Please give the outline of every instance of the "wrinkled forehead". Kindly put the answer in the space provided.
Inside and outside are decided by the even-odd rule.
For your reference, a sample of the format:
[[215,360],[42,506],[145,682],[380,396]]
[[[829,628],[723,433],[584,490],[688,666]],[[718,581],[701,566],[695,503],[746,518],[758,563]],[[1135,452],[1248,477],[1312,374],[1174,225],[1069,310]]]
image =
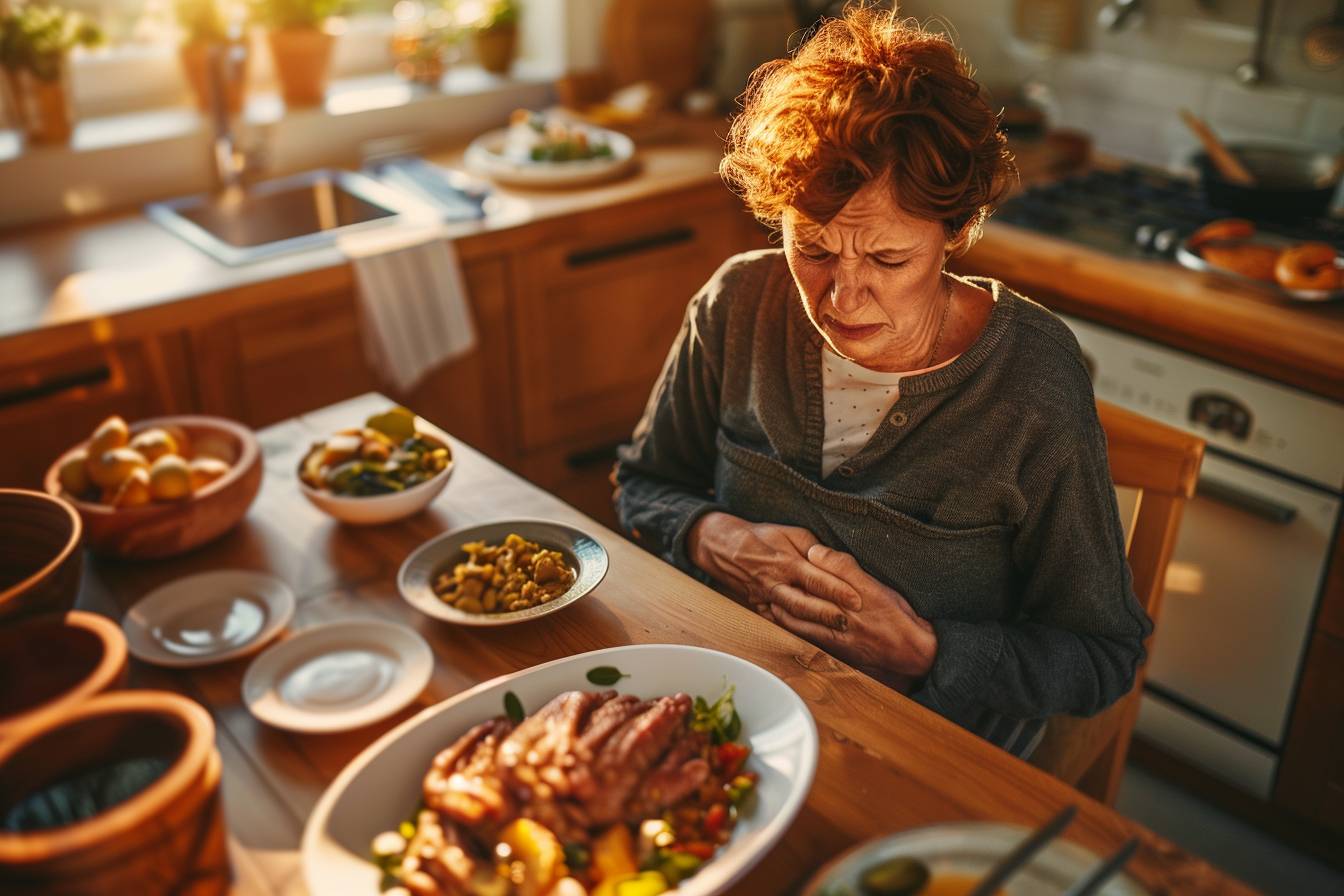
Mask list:
[[871,248],[902,248],[921,240],[926,231],[936,239],[941,229],[940,223],[914,216],[899,206],[886,178],[868,182],[853,195],[835,216],[825,223],[814,221],[796,208],[789,208],[784,215],[786,233],[797,241],[811,243],[840,240],[847,243],[852,242]]

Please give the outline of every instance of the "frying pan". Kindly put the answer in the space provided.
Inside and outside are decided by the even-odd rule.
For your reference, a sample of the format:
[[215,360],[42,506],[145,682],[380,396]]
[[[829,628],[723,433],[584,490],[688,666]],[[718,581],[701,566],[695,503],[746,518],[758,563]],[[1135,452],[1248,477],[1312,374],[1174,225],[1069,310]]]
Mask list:
[[1199,172],[1202,185],[1210,204],[1250,218],[1283,220],[1322,217],[1327,213],[1342,173],[1337,157],[1329,152],[1261,144],[1230,144],[1228,148],[1256,178],[1255,186],[1238,185],[1224,179],[1206,153],[1201,152],[1191,158]]

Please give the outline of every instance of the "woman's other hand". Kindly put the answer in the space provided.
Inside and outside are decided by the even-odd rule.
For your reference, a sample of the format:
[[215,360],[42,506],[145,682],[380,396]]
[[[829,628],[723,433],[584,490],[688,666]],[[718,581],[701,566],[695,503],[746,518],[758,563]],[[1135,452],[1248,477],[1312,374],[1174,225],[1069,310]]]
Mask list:
[[858,606],[841,605],[825,595],[788,585],[773,590],[769,618],[854,666],[869,672],[903,691],[930,672],[937,650],[937,639],[931,624],[919,616],[901,594],[865,572],[852,555],[815,542],[806,550],[806,560],[812,566],[845,583],[859,598]]
[[693,563],[736,596],[746,600],[754,609],[769,617],[769,607],[782,589],[789,588],[822,598],[813,605],[827,614],[817,620],[827,625],[841,617],[840,609],[858,610],[861,605],[859,593],[838,576],[817,566],[808,559],[809,549],[822,546],[810,531],[798,527],[750,522],[729,514],[715,511],[704,515],[694,524],[687,537],[687,553]]

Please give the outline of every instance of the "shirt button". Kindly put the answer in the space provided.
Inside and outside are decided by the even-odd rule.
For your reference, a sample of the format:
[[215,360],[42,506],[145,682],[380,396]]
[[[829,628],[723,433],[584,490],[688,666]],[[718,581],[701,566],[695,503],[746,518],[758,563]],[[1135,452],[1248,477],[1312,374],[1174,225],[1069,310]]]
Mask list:
[[908,421],[908,417],[906,413],[901,411],[896,411],[890,416],[889,421],[893,426],[900,427],[905,425]]
[[856,471],[852,466],[847,465],[843,465],[838,468],[838,472],[845,477],[850,477],[854,475]]

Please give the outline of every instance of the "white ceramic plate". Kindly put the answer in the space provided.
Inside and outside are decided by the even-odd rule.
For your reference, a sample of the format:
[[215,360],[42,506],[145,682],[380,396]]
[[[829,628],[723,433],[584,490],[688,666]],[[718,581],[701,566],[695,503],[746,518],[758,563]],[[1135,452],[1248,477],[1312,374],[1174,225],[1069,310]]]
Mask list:
[[242,696],[249,710],[262,721],[279,728],[303,732],[330,732],[357,728],[386,717],[409,704],[427,686],[434,662],[429,646],[418,633],[406,627],[370,618],[310,628],[262,653],[248,668],[242,684]]
[[[900,856],[909,856],[925,862],[934,877],[941,873],[980,877],[1032,832],[1027,828],[1008,824],[968,822],[923,827],[871,840],[859,845],[823,868],[807,885],[804,896],[859,893],[858,880],[865,870],[883,861]],[[1080,846],[1062,839],[1055,839],[1001,888],[1007,896],[1058,896],[1100,862],[1101,858]],[[1110,879],[1098,892],[1100,896],[1146,896],[1146,891],[1122,873]]]
[[[445,621],[472,626],[498,626],[523,622],[553,613],[580,599],[599,584],[607,572],[609,561],[606,551],[594,538],[571,526],[543,520],[507,520],[474,526],[445,533],[420,545],[404,562],[398,573],[398,587],[404,599],[425,614]],[[462,546],[471,541],[502,542],[509,533],[515,533],[546,548],[560,551],[576,574],[575,581],[565,593],[547,602],[528,609],[501,613],[468,613],[452,607],[434,593],[432,585],[435,576],[467,558]]]
[[464,154],[464,162],[467,168],[477,175],[488,177],[501,184],[523,187],[558,188],[583,186],[614,179],[624,175],[635,164],[635,146],[630,138],[617,132],[590,127],[590,131],[600,134],[612,149],[612,157],[558,162],[517,161],[504,154],[508,131],[504,129],[489,132],[473,140]]
[[754,866],[783,835],[804,802],[812,782],[818,757],[818,735],[812,716],[800,697],[776,676],[744,660],[717,651],[682,645],[636,645],[595,651],[551,662],[487,682],[427,710],[390,731],[355,758],[324,793],[307,822],[302,844],[303,871],[310,892],[377,896],[380,873],[366,858],[373,836],[395,827],[413,811],[422,795],[422,780],[434,756],[475,724],[503,714],[503,695],[512,690],[529,713],[566,690],[594,688],[584,677],[594,666],[614,666],[628,675],[614,689],[647,698],[681,691],[714,699],[727,683],[735,687],[735,704],[742,721],[742,735],[753,750],[747,768],[761,775],[754,805],[744,812],[728,844],[692,878],[675,891],[681,896],[707,896],[722,892]]
[[264,573],[242,570],[219,570],[178,579],[158,588],[137,602],[125,615],[121,623],[131,654],[144,662],[169,667],[201,666],[232,660],[257,650],[283,630],[295,612],[295,595],[283,581]]
[[[402,519],[418,513],[430,504],[446,486],[455,464],[448,434],[417,415],[415,422],[416,431],[430,436],[449,448],[450,454],[447,466],[427,481],[400,492],[360,497],[337,495],[331,492],[310,487],[295,473],[300,490],[313,505],[339,521],[354,525],[379,525]],[[302,470],[303,460],[312,452],[306,450],[297,469]]]

